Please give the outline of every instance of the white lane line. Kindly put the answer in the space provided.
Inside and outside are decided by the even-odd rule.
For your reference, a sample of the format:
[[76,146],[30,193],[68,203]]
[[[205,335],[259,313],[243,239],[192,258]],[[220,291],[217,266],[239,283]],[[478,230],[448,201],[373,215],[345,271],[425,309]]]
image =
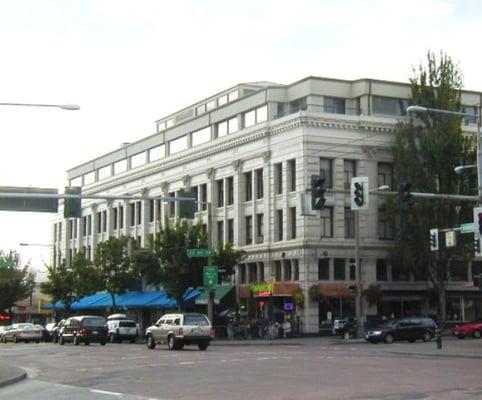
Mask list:
[[187,361],[185,362],[181,362],[178,364],[183,365],[191,365],[197,363],[193,361]]
[[124,396],[123,395],[122,393],[108,391],[93,389],[91,389],[90,392],[94,393],[110,395],[120,397]]

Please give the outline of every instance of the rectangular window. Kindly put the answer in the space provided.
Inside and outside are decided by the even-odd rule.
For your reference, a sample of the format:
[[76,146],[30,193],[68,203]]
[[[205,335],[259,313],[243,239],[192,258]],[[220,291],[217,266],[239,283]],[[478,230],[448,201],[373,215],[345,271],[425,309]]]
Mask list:
[[256,109],[256,123],[259,123],[267,121],[267,107],[266,105]]
[[135,226],[135,221],[136,223],[135,216],[135,203],[131,203],[129,204],[130,212],[130,226]]
[[326,258],[324,258],[318,260],[318,280],[328,280],[330,279],[329,268],[329,263],[330,259]]
[[95,171],[93,171],[86,174],[84,174],[84,185],[87,185],[95,182]]
[[155,201],[154,199],[150,199],[149,202],[149,222],[153,222],[154,220]]
[[62,222],[59,222],[58,225],[58,240],[59,242],[62,241]]
[[322,178],[325,179],[325,187],[327,188],[331,188],[333,187],[333,183],[332,179],[333,175],[332,168],[332,159],[320,158],[320,173],[319,173]]
[[[169,204],[169,218],[174,218],[175,216],[175,205],[176,207],[175,201],[170,201]],[[176,195],[175,192],[170,192],[169,195],[170,198],[175,198]]]
[[207,184],[201,184],[200,187],[201,200],[203,203],[201,204],[201,208],[203,211],[207,210]]
[[228,122],[226,121],[224,121],[217,124],[217,138],[225,136],[228,134]]
[[216,181],[217,199],[217,207],[223,207],[224,205],[224,180],[221,179]]
[[392,240],[394,239],[394,235],[393,230],[390,223],[389,222],[387,213],[384,207],[378,209],[378,235],[380,240]]
[[257,227],[256,229],[257,243],[263,243],[264,239],[264,214],[260,213],[261,214],[257,214],[256,219],[257,217]]
[[252,172],[246,172],[245,174],[244,172],[245,192],[245,201],[251,201],[252,199]]
[[136,213],[137,221],[136,219],[137,225],[141,225],[142,221],[142,205],[141,201],[137,201],[136,204]]
[[[351,258],[350,260],[349,258],[349,278],[351,281],[355,281],[356,279],[356,266],[355,259]],[[361,263],[361,260],[360,261]]]
[[245,220],[246,234],[246,243],[247,245],[252,244],[252,232],[253,228],[252,223],[252,216],[246,216]]
[[188,147],[187,135],[185,135],[181,137],[170,141],[169,144],[169,154],[172,155],[187,149]]
[[345,233],[345,237],[346,239],[355,237],[355,218],[354,211],[352,211],[349,207],[345,207],[344,219]]
[[356,161],[354,160],[344,160],[344,169],[343,173],[344,189],[349,191],[351,183],[351,179],[356,176]]
[[191,193],[190,197],[192,197],[196,199],[195,203],[194,204],[194,212],[198,212],[199,210],[199,200],[198,187],[196,186],[190,188]]
[[156,160],[161,159],[165,157],[165,146],[163,143],[162,145],[149,149],[149,162],[155,161]]
[[101,212],[97,212],[96,215],[97,229],[97,233],[101,233],[102,231],[102,214]]
[[113,229],[116,230],[119,228],[119,220],[118,215],[119,211],[117,207],[112,209],[113,221]]
[[339,280],[344,281],[346,276],[345,271],[345,259],[338,258],[334,258],[334,280]]
[[290,233],[291,239],[295,239],[297,236],[297,226],[296,211],[296,207],[291,207],[289,208],[290,228]]
[[239,283],[242,284],[246,282],[246,265],[244,264],[239,264],[238,267],[238,275]]
[[101,219],[102,225],[102,232],[107,232],[107,211],[102,211],[101,215],[102,215]]
[[211,130],[210,126],[208,126],[204,128],[194,132],[191,134],[192,146],[196,146],[207,142],[211,140]]
[[281,261],[275,261],[275,281],[281,281],[282,277],[282,270]]
[[477,123],[478,109],[476,106],[472,106],[464,105],[462,108],[462,112],[467,114],[471,114],[474,116],[465,116],[464,119],[464,123],[466,124],[473,123]]
[[234,179],[233,177],[229,177],[226,179],[227,189],[227,205],[233,205],[234,201]]
[[209,102],[206,105],[207,112],[208,111],[214,109],[216,107],[216,103],[215,100],[213,100]]
[[82,186],[82,176],[79,176],[70,180],[70,186]]
[[205,104],[203,104],[197,107],[196,108],[196,115],[200,115],[204,113],[206,110]]
[[111,176],[111,172],[112,170],[111,165],[108,165],[98,169],[98,179],[100,180],[105,179]]
[[228,98],[227,95],[225,95],[218,98],[218,106],[220,106],[225,104],[228,102]]
[[238,99],[239,95],[238,91],[234,91],[228,94],[228,100],[229,102],[234,101]]
[[275,186],[274,188],[275,194],[282,194],[283,184],[282,163],[278,163],[274,165],[274,176]]
[[382,259],[377,259],[376,264],[376,277],[377,281],[387,281],[388,279],[388,272],[387,267],[386,260]]
[[327,237],[333,237],[333,207],[324,207],[320,212],[320,221],[321,233],[320,238]]
[[146,164],[147,161],[146,156],[146,152],[142,152],[140,153],[139,153],[130,157],[130,162],[131,168],[135,168],[143,165]]
[[170,128],[174,126],[174,119],[169,119],[171,120],[167,120],[166,123],[166,128]]
[[124,206],[120,205],[122,206],[119,206],[119,228],[122,229],[124,228]]
[[288,190],[289,192],[296,191],[296,161],[297,160],[293,159],[288,161],[288,174],[287,178],[288,182]]
[[121,173],[127,170],[127,161],[128,160],[124,159],[114,163],[114,175],[120,174]]
[[406,99],[395,98],[379,96],[373,96],[372,101],[373,113],[376,114],[390,115],[399,116],[405,116],[408,105],[408,100]]
[[287,262],[284,262],[284,281],[291,281],[292,279],[292,272],[291,263],[289,259]]
[[230,134],[235,132],[239,130],[238,122],[238,118],[236,117],[229,119],[228,124],[228,133]]
[[227,239],[228,243],[233,244],[234,244],[234,220],[232,219],[228,219],[227,222],[228,228],[227,226],[228,232],[227,231],[228,236]]
[[74,235],[74,223],[73,225],[74,220],[72,219],[70,219],[69,222],[69,238],[72,239],[73,239]]
[[324,97],[324,111],[328,113],[345,114],[345,99],[343,98],[329,97]]
[[218,241],[219,242],[217,243],[222,245],[224,242],[224,221],[218,221],[217,224]]
[[282,241],[283,239],[283,210],[276,210],[276,221],[277,233],[276,238],[278,241]]
[[256,170],[256,179],[257,191],[256,196],[257,194],[257,199],[262,199],[264,195],[263,169],[260,169]]
[[[82,236],[85,237],[87,236],[87,216],[83,216],[82,219]],[[56,235],[55,230],[54,232],[54,238]],[[56,228],[56,225],[54,225],[54,228]]]
[[252,126],[256,124],[256,110],[253,110],[244,114],[244,127],[246,128]]
[[391,163],[383,162],[379,162],[378,165],[378,186],[387,186],[391,189],[395,189],[392,187],[393,183],[393,164]]

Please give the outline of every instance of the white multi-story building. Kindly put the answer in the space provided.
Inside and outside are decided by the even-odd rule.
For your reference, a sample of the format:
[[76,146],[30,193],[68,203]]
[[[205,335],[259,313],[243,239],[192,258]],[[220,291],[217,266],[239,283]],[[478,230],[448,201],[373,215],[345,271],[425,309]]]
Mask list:
[[[300,315],[304,332],[314,333],[337,317],[354,314],[354,294],[348,289],[354,284],[355,274],[353,263],[355,257],[354,218],[347,189],[353,176],[368,176],[371,189],[386,184],[394,190],[390,146],[395,125],[404,116],[410,94],[409,84],[365,79],[351,81],[311,77],[288,85],[258,82],[237,85],[156,121],[156,133],[136,142],[123,144],[120,148],[68,170],[68,179],[71,186],[82,186],[82,194],[126,195],[174,197],[182,188],[191,188],[201,203],[196,215],[207,227],[213,244],[230,242],[248,252],[248,257],[237,268],[235,280],[238,299],[261,311],[267,305],[267,294],[273,313],[289,312],[292,292],[299,287],[305,295],[305,305]],[[127,235],[135,238],[144,246],[156,233],[164,218],[179,216],[179,208],[175,203],[152,200],[83,200],[83,218],[64,220],[60,213],[54,222],[54,263],[58,264],[63,257],[68,264],[74,253],[82,250],[88,258],[92,256],[97,244],[111,236]],[[379,283],[383,293],[378,305],[365,305],[368,315],[389,316],[436,313],[427,293],[427,280],[418,280],[414,273],[393,269],[387,257],[394,238],[384,211],[382,196],[370,195],[368,210],[360,211],[360,251],[363,286]],[[482,315],[481,292],[472,285],[472,274],[481,270],[475,264],[449,284],[448,303],[448,319],[469,319]],[[322,175],[327,182],[326,205],[322,211],[313,211],[303,203],[312,175]],[[476,104],[481,104],[481,93],[464,91],[462,97],[466,112],[477,112]],[[463,129],[474,134],[478,127],[469,121]],[[320,299],[315,301],[307,293],[320,292]],[[273,283],[253,288],[252,282]]]

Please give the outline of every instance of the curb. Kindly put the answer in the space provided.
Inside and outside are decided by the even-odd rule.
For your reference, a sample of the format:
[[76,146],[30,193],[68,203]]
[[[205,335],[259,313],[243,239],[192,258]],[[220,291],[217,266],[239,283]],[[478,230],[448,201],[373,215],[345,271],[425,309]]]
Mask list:
[[473,355],[459,354],[455,354],[433,353],[416,353],[399,351],[389,350],[384,350],[384,352],[389,354],[406,356],[419,357],[429,357],[452,358],[457,358],[478,359],[482,359],[482,356]]
[[0,387],[3,387],[23,380],[27,378],[27,373],[25,370],[18,368],[14,367],[10,367],[12,368],[8,370],[15,372],[11,373],[9,377],[4,378],[0,378]]
[[286,342],[276,342],[276,340],[259,342],[246,340],[247,341],[237,342],[239,341],[233,342],[215,341],[211,341],[210,346],[222,346],[226,347],[237,346],[293,346],[302,346],[303,344],[299,342],[292,342],[288,343]]

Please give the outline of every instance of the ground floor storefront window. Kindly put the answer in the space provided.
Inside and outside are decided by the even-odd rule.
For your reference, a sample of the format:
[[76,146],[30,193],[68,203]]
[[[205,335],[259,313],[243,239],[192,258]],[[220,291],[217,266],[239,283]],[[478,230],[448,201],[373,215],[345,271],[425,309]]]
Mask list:
[[353,317],[356,315],[355,306],[355,299],[352,297],[346,297],[340,296],[338,297],[325,297],[319,301],[319,310],[320,332],[329,331],[331,332],[334,320],[337,319]]

